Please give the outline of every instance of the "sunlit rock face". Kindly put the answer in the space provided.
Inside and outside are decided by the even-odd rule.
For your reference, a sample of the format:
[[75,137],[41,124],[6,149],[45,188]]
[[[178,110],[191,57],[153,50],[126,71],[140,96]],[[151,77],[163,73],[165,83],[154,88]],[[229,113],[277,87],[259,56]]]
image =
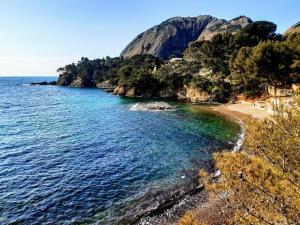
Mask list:
[[193,17],[174,17],[158,25],[151,28],[137,36],[123,51],[121,54],[122,57],[131,57],[138,54],[150,54],[164,59],[168,59],[172,56],[182,57],[184,51],[188,46],[189,43],[197,40],[210,40],[215,34],[225,32],[236,32],[252,22],[249,18],[242,16],[229,21],[213,17],[208,15],[203,16]]

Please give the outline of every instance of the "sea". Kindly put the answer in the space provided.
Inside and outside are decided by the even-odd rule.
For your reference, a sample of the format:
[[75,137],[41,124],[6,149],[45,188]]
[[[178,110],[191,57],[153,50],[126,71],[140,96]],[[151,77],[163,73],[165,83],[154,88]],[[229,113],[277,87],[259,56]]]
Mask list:
[[[33,82],[52,81],[57,77],[0,77],[0,224],[19,224],[23,225],[54,224],[60,225],[69,224],[133,224],[146,215],[150,215],[152,211],[156,211],[167,202],[170,203],[179,189],[189,191],[193,188],[199,169],[203,168],[210,170],[213,166],[213,152],[231,148],[238,140],[240,129],[239,124],[211,110],[206,106],[188,104],[169,100],[128,98],[116,96],[96,88],[72,88],[68,87],[29,85]],[[135,104],[143,104],[149,102],[163,102],[173,106],[173,110],[158,111],[131,110]]]

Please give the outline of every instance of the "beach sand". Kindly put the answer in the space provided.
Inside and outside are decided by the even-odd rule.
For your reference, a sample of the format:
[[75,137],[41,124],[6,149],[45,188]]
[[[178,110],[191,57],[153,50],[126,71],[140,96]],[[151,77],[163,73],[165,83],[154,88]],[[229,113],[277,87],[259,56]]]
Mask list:
[[224,104],[217,106],[212,107],[212,109],[223,114],[225,114],[234,118],[243,120],[248,117],[251,117],[257,119],[263,119],[261,120],[268,118],[272,116],[272,113],[265,111],[267,110],[253,108],[250,104],[242,103],[239,103],[235,104]]

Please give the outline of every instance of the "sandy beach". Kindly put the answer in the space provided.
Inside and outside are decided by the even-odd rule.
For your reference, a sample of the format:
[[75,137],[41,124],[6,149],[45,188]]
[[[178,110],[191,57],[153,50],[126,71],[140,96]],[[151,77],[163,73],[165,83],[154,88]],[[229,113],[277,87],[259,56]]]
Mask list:
[[250,104],[244,103],[239,103],[235,104],[224,104],[212,107],[212,109],[223,114],[225,114],[236,119],[240,119],[243,120],[247,118],[247,117],[251,117],[256,119],[260,119],[262,120],[272,116],[272,113],[270,113],[265,110],[253,108]]

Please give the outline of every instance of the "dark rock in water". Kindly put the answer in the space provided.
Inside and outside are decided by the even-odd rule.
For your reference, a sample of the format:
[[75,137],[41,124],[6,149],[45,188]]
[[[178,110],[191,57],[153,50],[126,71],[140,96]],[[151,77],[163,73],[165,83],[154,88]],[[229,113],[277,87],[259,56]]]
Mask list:
[[[166,220],[170,220],[169,216],[174,217],[174,212],[179,215],[185,212],[190,209],[189,205],[195,204],[193,207],[201,202],[205,202],[207,198],[203,185],[199,185],[196,181],[189,181],[184,187],[165,190],[149,190],[147,194],[141,198],[138,202],[132,204],[131,208],[118,224],[128,224],[133,225],[140,224],[158,224],[156,219],[165,217]],[[164,215],[166,213],[169,215]],[[153,221],[150,223],[148,222]]]
[[30,84],[33,85],[56,85],[57,84],[56,81],[54,81],[48,82],[44,81],[42,82],[34,82]]
[[206,15],[205,16],[191,17],[174,17],[164,22],[159,25],[155,26],[141,34],[137,37],[125,48],[121,54],[122,57],[131,57],[140,54],[150,54],[167,60],[171,55],[182,56],[189,43],[198,40],[210,40],[215,34],[225,32],[236,32],[252,22],[249,18],[242,16],[229,21]]

